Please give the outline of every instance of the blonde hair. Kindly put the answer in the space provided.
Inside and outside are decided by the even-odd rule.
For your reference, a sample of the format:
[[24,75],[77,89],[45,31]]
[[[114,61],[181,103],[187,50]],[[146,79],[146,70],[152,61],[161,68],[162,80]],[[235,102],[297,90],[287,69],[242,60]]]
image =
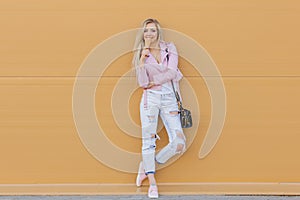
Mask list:
[[161,27],[160,26],[159,22],[155,19],[150,18],[143,21],[142,26],[142,27],[138,32],[136,36],[136,38],[134,46],[134,56],[132,61],[133,67],[137,67],[138,66],[141,54],[142,51],[145,45],[144,36],[144,30],[148,24],[153,23],[154,23],[157,29],[157,34],[158,32],[157,39],[159,41],[163,40]]

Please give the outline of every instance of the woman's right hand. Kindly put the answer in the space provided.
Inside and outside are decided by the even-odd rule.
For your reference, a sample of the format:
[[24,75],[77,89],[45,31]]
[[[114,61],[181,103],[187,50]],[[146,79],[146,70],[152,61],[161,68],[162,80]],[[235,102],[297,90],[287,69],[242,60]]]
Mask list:
[[145,46],[141,53],[140,64],[144,64],[147,57],[148,59],[150,52],[150,44],[151,42],[149,38],[148,38],[146,39],[145,40]]
[[148,48],[144,48],[141,53],[140,64],[144,64],[147,57],[148,59],[150,52],[150,50]]

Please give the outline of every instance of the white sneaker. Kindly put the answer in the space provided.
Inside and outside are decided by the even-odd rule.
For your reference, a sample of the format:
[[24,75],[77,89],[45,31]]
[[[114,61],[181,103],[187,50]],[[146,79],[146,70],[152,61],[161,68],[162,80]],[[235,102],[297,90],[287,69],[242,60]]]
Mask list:
[[148,197],[154,199],[154,198],[158,198],[159,194],[158,196],[158,189],[156,185],[150,185],[149,188],[148,193]]
[[139,168],[138,173],[136,179],[136,183],[137,187],[140,187],[141,186],[143,181],[147,178],[147,175],[145,173],[144,168],[142,160],[139,165]]

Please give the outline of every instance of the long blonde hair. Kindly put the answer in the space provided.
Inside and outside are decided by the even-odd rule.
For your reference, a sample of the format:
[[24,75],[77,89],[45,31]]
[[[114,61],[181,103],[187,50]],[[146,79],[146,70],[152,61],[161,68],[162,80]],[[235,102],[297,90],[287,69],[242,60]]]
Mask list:
[[135,44],[134,45],[134,56],[132,61],[133,67],[137,67],[138,66],[141,54],[142,51],[145,45],[144,36],[144,30],[149,23],[154,23],[157,29],[158,34],[157,36],[157,40],[159,41],[163,40],[162,31],[159,22],[155,19],[150,18],[143,21],[142,26],[138,32],[136,36]]

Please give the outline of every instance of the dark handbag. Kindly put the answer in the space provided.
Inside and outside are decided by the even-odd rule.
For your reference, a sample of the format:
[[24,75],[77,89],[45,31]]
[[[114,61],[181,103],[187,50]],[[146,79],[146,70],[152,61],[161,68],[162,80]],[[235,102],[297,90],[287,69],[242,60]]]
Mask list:
[[192,127],[192,116],[190,110],[183,108],[182,103],[180,99],[180,97],[177,91],[175,91],[175,89],[172,79],[171,81],[174,93],[175,94],[178,105],[178,110],[180,111],[178,111],[180,115],[180,120],[182,128],[188,128]]

